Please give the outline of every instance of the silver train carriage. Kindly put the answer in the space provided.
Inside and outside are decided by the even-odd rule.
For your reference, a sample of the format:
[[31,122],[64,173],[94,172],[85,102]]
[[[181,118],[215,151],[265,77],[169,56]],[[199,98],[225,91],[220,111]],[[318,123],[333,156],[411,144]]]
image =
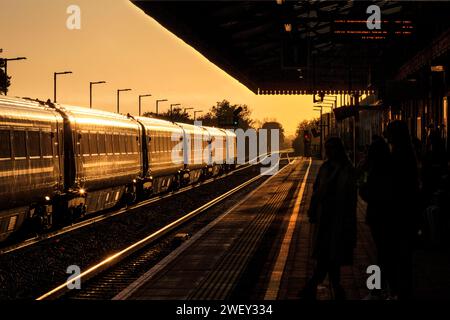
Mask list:
[[210,140],[209,135],[205,128],[183,123],[176,123],[183,129],[183,155],[185,168],[185,172],[183,176],[184,180],[183,183],[194,183],[200,180],[201,177],[204,176],[207,171],[208,165],[208,145]]
[[80,210],[71,213],[78,214],[91,213],[114,207],[121,199],[130,202],[136,200],[138,179],[142,176],[143,160],[141,149],[141,126],[135,121],[119,114],[85,108],[65,105],[59,108],[69,117],[71,133],[73,141],[75,174],[72,189],[77,191],[80,196],[70,199],[68,205],[69,212],[76,208]]
[[181,178],[184,169],[183,156],[183,131],[181,127],[171,122],[163,120],[145,117],[137,117],[136,119],[143,127],[144,135],[143,153],[148,155],[144,159],[144,173],[145,179],[142,190],[147,194],[153,193],[154,194],[164,192],[177,187]]
[[227,141],[226,146],[226,159],[227,167],[228,169],[232,169],[236,166],[237,162],[237,151],[238,153],[237,146],[237,138],[236,134],[232,131],[223,129],[225,133],[227,138],[226,141]]
[[208,175],[215,176],[219,175],[221,172],[226,171],[227,161],[227,136],[226,131],[218,128],[205,126],[203,127],[207,132],[209,137],[208,150]]
[[38,102],[5,97],[0,97],[0,241],[4,239],[19,228],[28,217],[35,217],[41,219],[42,224],[48,226],[52,224],[52,212],[51,199],[61,193],[63,188],[63,180],[64,160],[62,156],[63,140],[63,117],[55,110]]

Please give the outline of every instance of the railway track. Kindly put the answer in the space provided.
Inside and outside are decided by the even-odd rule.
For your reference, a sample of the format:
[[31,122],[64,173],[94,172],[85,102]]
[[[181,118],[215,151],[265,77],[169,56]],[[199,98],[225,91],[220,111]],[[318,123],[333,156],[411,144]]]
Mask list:
[[0,248],[0,255],[20,250],[40,243],[47,240],[55,238],[82,228],[88,227],[105,220],[116,216],[130,213],[139,208],[141,208],[157,202],[200,187],[211,183],[215,181],[224,179],[241,171],[249,168],[260,163],[269,156],[265,153],[256,163],[252,163],[257,159],[253,159],[244,164],[243,164],[234,170],[224,175],[208,179],[194,185],[187,186],[176,191],[162,195],[158,195],[130,206],[121,208],[117,210],[105,212],[72,224],[57,230],[35,236],[15,244],[9,245],[3,248]]
[[[110,299],[126,287],[149,269],[151,262],[158,254],[158,250],[155,246],[158,242],[171,235],[176,241],[179,237],[173,234],[176,230],[190,222],[203,213],[216,206],[245,188],[250,186],[267,176],[257,175],[257,176],[243,183],[219,196],[158,230],[137,241],[125,248],[81,272],[78,276],[74,277],[42,295],[37,298],[37,300],[55,299],[59,298],[80,299]],[[82,288],[79,290],[69,290],[69,286],[78,281],[82,281]],[[289,159],[287,166],[291,163]]]

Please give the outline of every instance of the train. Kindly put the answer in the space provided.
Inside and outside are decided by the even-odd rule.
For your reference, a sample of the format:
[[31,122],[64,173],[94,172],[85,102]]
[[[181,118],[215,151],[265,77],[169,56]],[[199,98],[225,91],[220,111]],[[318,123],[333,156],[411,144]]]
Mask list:
[[153,195],[175,190],[208,177],[213,177],[231,171],[237,164],[237,140],[233,131],[219,128],[178,123],[146,117],[136,117],[87,108],[29,99],[1,96],[0,101],[0,243],[26,224],[40,230],[46,230],[75,221],[93,213],[143,200]]

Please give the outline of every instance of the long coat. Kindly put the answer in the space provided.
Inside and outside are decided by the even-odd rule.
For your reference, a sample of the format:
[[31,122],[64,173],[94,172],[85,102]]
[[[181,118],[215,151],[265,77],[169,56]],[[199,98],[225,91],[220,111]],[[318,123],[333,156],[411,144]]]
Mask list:
[[356,208],[357,192],[354,169],[350,163],[338,164],[327,161],[322,164],[314,184],[312,197],[310,207],[308,213],[310,223],[314,224],[315,228],[313,235],[313,257],[342,265],[352,264],[353,260],[353,250],[356,245]]

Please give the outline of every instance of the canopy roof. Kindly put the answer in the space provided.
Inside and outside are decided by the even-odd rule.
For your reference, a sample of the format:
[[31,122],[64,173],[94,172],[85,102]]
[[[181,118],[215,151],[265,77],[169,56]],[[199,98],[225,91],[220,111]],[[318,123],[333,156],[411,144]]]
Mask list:
[[[320,92],[333,93],[373,90],[386,80],[395,79],[404,64],[450,27],[450,2],[446,1],[289,1],[154,1],[134,0],[132,2],[170,31],[197,50],[210,60],[256,93],[263,94],[300,94]],[[381,29],[370,30],[367,26],[367,19],[371,14],[366,13],[368,6],[377,4],[381,10]]]

